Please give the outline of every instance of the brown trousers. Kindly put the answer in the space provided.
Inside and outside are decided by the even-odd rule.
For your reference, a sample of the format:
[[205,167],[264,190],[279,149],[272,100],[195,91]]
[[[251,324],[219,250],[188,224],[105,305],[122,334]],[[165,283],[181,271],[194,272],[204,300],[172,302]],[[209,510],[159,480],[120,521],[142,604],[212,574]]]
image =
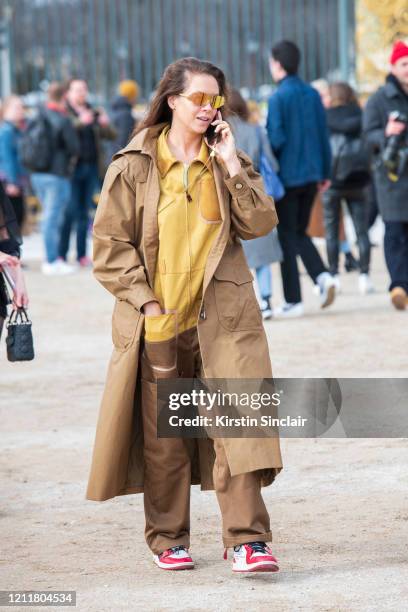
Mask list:
[[[180,377],[191,378],[202,375],[202,366],[196,327],[192,328],[169,340],[157,342],[145,341],[141,357],[142,398],[141,404],[144,435],[144,503],[146,524],[145,535],[148,546],[156,555],[175,545],[190,546],[190,505],[191,467],[194,455],[198,451],[197,440],[184,438],[157,438],[157,379],[165,377],[172,378]],[[213,473],[214,485],[222,516],[224,546],[229,547],[252,541],[272,541],[269,516],[261,494],[260,472],[257,471],[231,476],[222,441],[214,439],[215,462]]]

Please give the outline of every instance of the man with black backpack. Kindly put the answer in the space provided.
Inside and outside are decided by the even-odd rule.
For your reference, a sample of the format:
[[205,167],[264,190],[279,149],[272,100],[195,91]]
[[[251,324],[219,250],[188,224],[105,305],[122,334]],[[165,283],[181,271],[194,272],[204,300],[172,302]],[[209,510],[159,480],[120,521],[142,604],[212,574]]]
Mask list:
[[40,108],[38,114],[30,123],[21,144],[21,152],[24,165],[32,171],[31,178],[32,187],[41,203],[43,211],[42,218],[42,230],[46,255],[46,260],[42,266],[43,273],[49,275],[70,274],[74,268],[58,258],[58,252],[63,218],[71,196],[71,188],[70,177],[72,173],[76,157],[79,153],[79,142],[76,131],[67,113],[65,105],[65,91],[63,85],[57,82],[52,82],[48,89],[48,100],[45,107]]

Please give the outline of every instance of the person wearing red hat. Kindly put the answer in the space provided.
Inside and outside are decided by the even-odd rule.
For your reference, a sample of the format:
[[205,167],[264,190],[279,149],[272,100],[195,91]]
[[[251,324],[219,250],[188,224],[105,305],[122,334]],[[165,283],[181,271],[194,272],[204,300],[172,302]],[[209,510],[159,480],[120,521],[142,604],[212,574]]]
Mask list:
[[395,41],[390,58],[391,67],[384,86],[380,87],[368,100],[363,116],[363,129],[368,142],[372,145],[375,158],[374,175],[379,207],[385,225],[384,246],[385,258],[391,281],[389,288],[392,303],[397,310],[408,310],[408,129],[408,45],[401,41]]

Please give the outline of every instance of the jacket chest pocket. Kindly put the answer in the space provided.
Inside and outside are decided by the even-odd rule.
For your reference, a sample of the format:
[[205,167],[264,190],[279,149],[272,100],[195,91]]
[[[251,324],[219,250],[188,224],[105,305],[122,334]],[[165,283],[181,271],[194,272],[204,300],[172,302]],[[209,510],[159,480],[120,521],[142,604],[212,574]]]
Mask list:
[[263,324],[260,310],[253,287],[253,276],[246,266],[224,266],[220,269],[215,271],[213,280],[216,306],[218,317],[221,325],[230,331],[241,331],[262,328]]
[[200,216],[202,220],[208,223],[220,223],[222,220],[216,187],[212,176],[208,175],[203,177],[198,183],[197,196],[197,202]]
[[134,341],[141,313],[130,304],[123,300],[117,300],[114,309],[112,317],[112,340],[114,345],[117,350],[124,351],[131,347]]

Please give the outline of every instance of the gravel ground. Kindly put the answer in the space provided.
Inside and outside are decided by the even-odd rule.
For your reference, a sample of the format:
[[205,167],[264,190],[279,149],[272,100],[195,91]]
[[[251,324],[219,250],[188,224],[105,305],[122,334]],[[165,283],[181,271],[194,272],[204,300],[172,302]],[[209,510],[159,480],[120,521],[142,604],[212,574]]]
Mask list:
[[[192,491],[192,551],[197,563],[195,572],[163,573],[154,566],[144,542],[142,496],[134,495],[101,503],[84,500],[99,403],[111,348],[110,327],[112,300],[86,270],[66,278],[46,278],[39,273],[38,236],[26,240],[27,273],[37,355],[31,364],[9,364],[5,359],[4,338],[1,344],[1,480],[3,492],[0,514],[1,538],[1,590],[77,590],[77,609],[82,611],[153,610],[240,610],[399,611],[407,610],[408,592],[407,550],[408,532],[407,439],[353,439],[281,440],[285,468],[272,486],[264,490],[273,528],[273,550],[280,562],[281,571],[275,575],[234,576],[229,562],[223,560],[218,506],[213,492]],[[378,291],[373,296],[358,296],[356,274],[343,276],[343,292],[328,312],[320,313],[308,278],[302,278],[307,314],[303,319],[266,322],[275,376],[366,377],[407,376],[406,332],[408,312],[396,312],[390,307],[386,290],[387,280],[381,250],[374,249],[373,279]],[[278,269],[274,267],[276,290],[275,304],[279,301],[280,283]]]

